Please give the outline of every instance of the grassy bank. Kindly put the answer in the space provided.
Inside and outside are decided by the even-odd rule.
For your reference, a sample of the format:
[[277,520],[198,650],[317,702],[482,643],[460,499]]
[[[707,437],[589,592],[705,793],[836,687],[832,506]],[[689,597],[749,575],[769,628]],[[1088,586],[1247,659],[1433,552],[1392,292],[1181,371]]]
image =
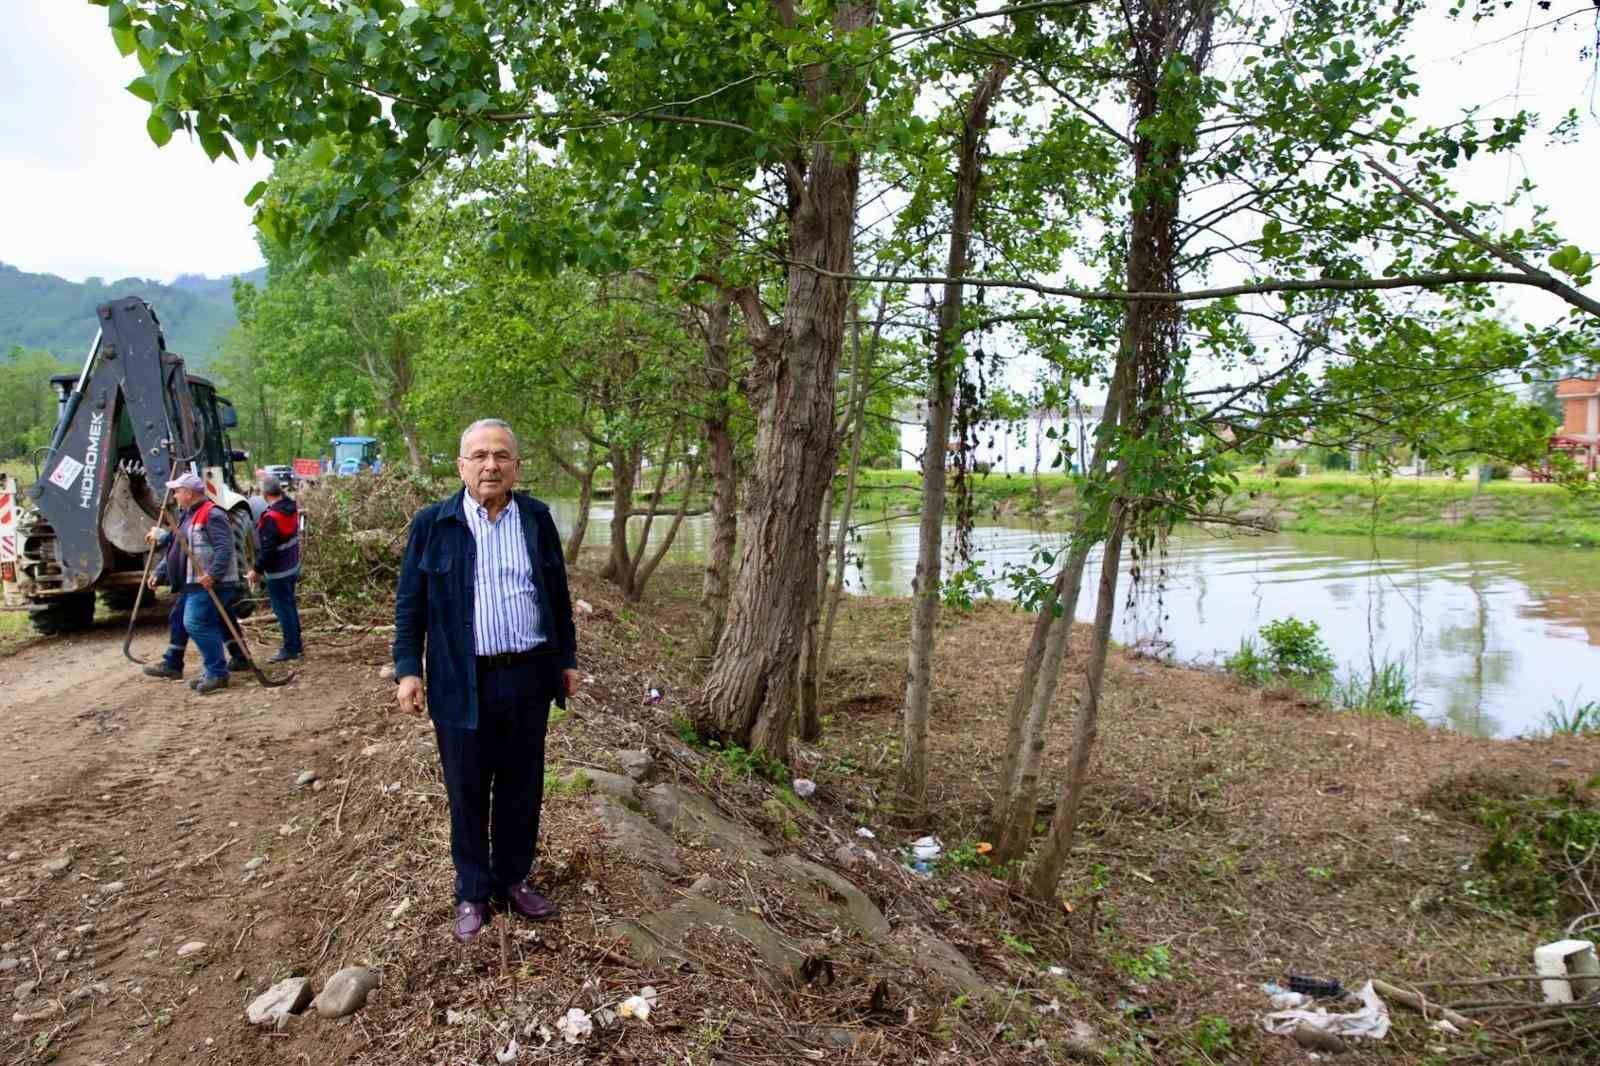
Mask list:
[[[1435,478],[1375,480],[1359,474],[1329,474],[1290,478],[1244,475],[1222,509],[1227,514],[1274,523],[1283,530],[1334,534],[1391,536],[1432,540],[1462,540],[1592,547],[1600,544],[1600,498],[1575,495],[1557,485],[1499,481],[1480,486],[1474,482]],[[1079,479],[1061,474],[1039,475],[989,473],[972,481],[977,518],[1040,518],[1052,524],[1068,521]],[[862,471],[859,506],[869,514],[914,513],[918,507],[921,478],[915,471]]]
[[26,613],[21,611],[0,611],[0,655],[16,648],[33,637],[34,633]]

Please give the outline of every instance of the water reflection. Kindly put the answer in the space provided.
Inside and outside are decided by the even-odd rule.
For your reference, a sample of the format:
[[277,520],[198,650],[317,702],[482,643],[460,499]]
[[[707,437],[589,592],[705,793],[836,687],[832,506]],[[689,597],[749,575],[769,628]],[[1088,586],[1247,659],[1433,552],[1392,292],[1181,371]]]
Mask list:
[[[1216,662],[1262,624],[1290,614],[1318,624],[1342,669],[1366,671],[1371,664],[1402,658],[1418,682],[1421,713],[1431,721],[1478,735],[1513,735],[1540,729],[1556,699],[1600,698],[1600,571],[1589,551],[1528,546],[1424,542],[1301,534],[1227,535],[1184,529],[1144,563],[1117,622],[1117,640],[1160,647],[1183,661]],[[918,534],[914,518],[865,525],[848,549],[847,589],[858,594],[907,595],[914,575]],[[1001,597],[1011,594],[1002,580],[1006,566],[1027,566],[1038,548],[1063,548],[1064,533],[999,521],[973,531],[974,550]],[[670,557],[694,562],[704,557],[710,520],[703,517],[684,521]],[[1077,613],[1087,620],[1094,612],[1099,555],[1092,559]],[[608,539],[609,512],[596,508],[586,538],[601,545]],[[572,502],[552,503],[563,530],[571,527]]]

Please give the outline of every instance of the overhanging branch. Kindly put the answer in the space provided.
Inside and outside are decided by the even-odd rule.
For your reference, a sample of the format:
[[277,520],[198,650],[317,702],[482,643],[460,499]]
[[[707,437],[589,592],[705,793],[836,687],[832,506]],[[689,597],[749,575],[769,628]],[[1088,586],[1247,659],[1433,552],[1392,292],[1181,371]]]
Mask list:
[[1442,288],[1457,285],[1518,285],[1542,289],[1600,318],[1600,304],[1544,272],[1449,271],[1382,278],[1273,279],[1231,286],[1179,292],[1128,292],[1049,285],[1017,279],[971,277],[957,278],[935,275],[874,275],[832,271],[781,257],[778,261],[792,268],[807,270],[834,279],[875,284],[921,285],[944,285],[956,283],[974,287],[1018,290],[1085,301],[1122,302],[1187,303],[1241,296],[1291,292],[1354,291]]

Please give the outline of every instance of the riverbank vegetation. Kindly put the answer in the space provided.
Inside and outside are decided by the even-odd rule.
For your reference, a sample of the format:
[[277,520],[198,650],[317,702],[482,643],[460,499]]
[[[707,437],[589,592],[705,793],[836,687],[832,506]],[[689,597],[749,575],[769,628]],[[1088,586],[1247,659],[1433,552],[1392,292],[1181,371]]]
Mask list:
[[1247,683],[1258,686],[1282,685],[1293,689],[1309,697],[1342,709],[1400,719],[1415,719],[1414,682],[1404,661],[1387,660],[1370,662],[1365,669],[1353,664],[1341,673],[1317,626],[1290,616],[1261,626],[1258,635],[1242,637],[1238,650],[1224,659],[1223,669]]
[[[1448,541],[1477,541],[1587,547],[1600,546],[1600,496],[1550,483],[1498,480],[1481,483],[1468,479],[1392,477],[1331,473],[1285,478],[1245,470],[1236,472],[1237,481],[1215,506],[1218,513],[1231,521],[1256,522],[1262,527],[1287,531]],[[1012,473],[991,471],[969,479],[973,513],[985,518],[1037,520],[1058,527],[1071,519],[1084,480],[1080,477],[1055,473]],[[861,505],[876,519],[915,513],[920,499],[920,476],[914,471],[865,470],[858,477]]]

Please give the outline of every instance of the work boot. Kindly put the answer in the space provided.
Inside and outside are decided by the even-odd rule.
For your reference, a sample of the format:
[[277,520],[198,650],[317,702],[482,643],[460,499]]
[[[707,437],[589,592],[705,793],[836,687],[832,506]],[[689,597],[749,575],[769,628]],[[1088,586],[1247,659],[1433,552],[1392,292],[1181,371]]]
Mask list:
[[168,680],[181,680],[183,676],[183,670],[179,667],[174,667],[164,662],[160,662],[143,666],[143,673],[148,676]]
[[227,667],[230,672],[249,672],[252,668],[250,661],[240,657],[235,657],[228,660]]
[[206,694],[228,686],[229,680],[228,674],[215,677],[203,677],[193,684],[194,691],[199,694]]
[[268,661],[274,663],[286,662],[299,660],[303,657],[301,652],[289,652],[280,648]]

